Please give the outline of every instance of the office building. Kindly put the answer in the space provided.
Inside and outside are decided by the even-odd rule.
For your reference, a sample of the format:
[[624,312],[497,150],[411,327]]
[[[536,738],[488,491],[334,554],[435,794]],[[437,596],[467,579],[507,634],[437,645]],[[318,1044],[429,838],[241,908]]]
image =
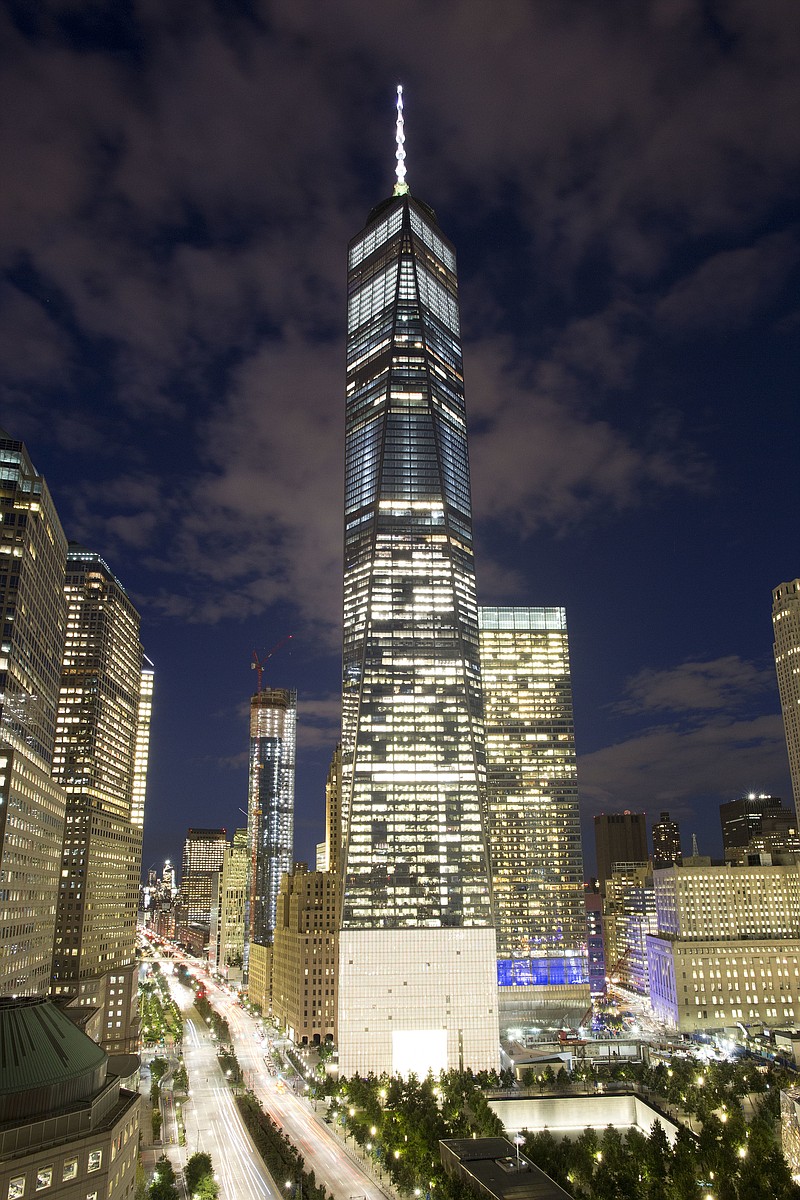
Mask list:
[[36,472],[24,445],[0,430],[0,616],[3,620],[0,647],[0,994],[44,994],[49,991],[66,801],[65,792],[51,776],[62,656],[66,624],[66,605],[63,591],[67,543],[44,478]]
[[398,179],[392,196],[378,205],[349,247],[346,437],[342,777],[344,852],[338,1031],[341,1075],[494,1068],[498,1062],[496,951],[482,806],[484,775],[481,691],[467,437],[455,254],[430,207],[410,194],[404,176],[402,108],[398,106]]
[[180,891],[181,924],[185,926],[197,925],[205,928],[207,935],[210,929],[212,898],[215,874],[221,870],[227,844],[226,829],[199,829],[189,828],[184,845]]
[[603,925],[605,936],[606,968],[609,979],[643,995],[649,995],[649,981],[647,947],[647,936],[658,930],[654,888],[653,872],[649,861],[627,863],[617,862],[606,884],[606,890],[603,902]]
[[138,1093],[120,1088],[120,1079],[109,1071],[108,1054],[70,1021],[57,1005],[45,998],[0,999],[0,1044],[5,1049],[0,1062],[0,1091],[3,1119],[0,1128],[0,1196],[14,1200],[40,1195],[57,1195],[60,1200],[97,1200],[101,1197],[130,1197],[134,1194],[138,1153],[141,1098]]
[[262,946],[255,942],[249,945],[249,954],[247,984],[247,993],[249,1002],[257,1006],[260,1011],[265,1014],[272,1014],[272,973],[273,945]]
[[338,962],[338,879],[332,872],[308,871],[305,864],[295,864],[294,872],[283,876],[278,902],[272,965],[272,1012],[295,1043],[316,1045],[336,1039],[336,990]]
[[99,555],[70,542],[66,565],[67,625],[60,688],[53,767],[53,778],[66,790],[67,802],[52,972],[52,994],[104,1012],[102,1044],[111,1054],[135,1051],[139,1037],[135,951],[149,726],[139,733],[143,681],[146,677],[148,713],[152,691],[152,663],[144,677],[139,615],[118,579]]
[[[150,659],[143,653],[140,674],[140,684],[133,769],[133,795],[131,809],[131,822],[139,828],[143,828],[149,754],[154,684],[154,666]],[[172,889],[174,893],[174,870],[172,876]]]
[[779,585],[773,592],[773,604],[772,615],[774,634],[774,655],[790,770],[795,808],[796,812],[800,810],[800,578]]
[[670,818],[669,812],[662,811],[658,822],[654,822],[652,830],[652,860],[654,869],[663,869],[681,863],[681,848],[680,831],[678,823]]
[[597,875],[601,893],[605,894],[606,882],[610,877],[616,863],[645,862],[649,860],[646,827],[646,817],[644,813],[634,813],[627,810],[621,813],[595,815],[594,823],[597,869]]
[[342,758],[341,745],[337,745],[332,756],[325,787],[326,807],[324,869],[329,870],[338,875],[341,871],[342,859]]
[[317,870],[331,870],[337,873],[341,870],[342,810],[341,745],[337,745],[332,756],[325,787],[325,841],[317,845]]
[[248,835],[250,859],[246,943],[270,944],[275,924],[278,893],[282,874],[291,871],[293,851],[297,692],[281,688],[266,688],[253,695],[250,704],[250,733]]
[[762,794],[751,794],[720,805],[720,818],[725,859],[730,861],[743,860],[749,855],[764,853],[799,853],[800,847],[795,809],[783,806],[781,798]]
[[249,855],[247,829],[243,828],[235,831],[232,843],[225,848],[221,870],[214,878],[209,949],[209,959],[213,967],[226,977],[237,980],[241,980],[244,954],[244,927],[248,880]]
[[589,1004],[583,870],[571,686],[565,610],[561,608],[479,608],[480,656],[484,701],[487,833],[497,945],[500,1029],[545,1024],[551,1019],[562,1025],[571,1009],[577,1021]]
[[593,998],[604,996],[606,992],[606,972],[605,943],[602,914],[603,900],[598,890],[588,886],[585,895],[587,933],[588,976],[590,993]]
[[796,865],[728,865],[704,865],[675,867],[654,873],[657,933],[647,938],[651,1006],[660,1019],[686,1033],[738,1024],[793,1025],[800,1017],[800,875]]

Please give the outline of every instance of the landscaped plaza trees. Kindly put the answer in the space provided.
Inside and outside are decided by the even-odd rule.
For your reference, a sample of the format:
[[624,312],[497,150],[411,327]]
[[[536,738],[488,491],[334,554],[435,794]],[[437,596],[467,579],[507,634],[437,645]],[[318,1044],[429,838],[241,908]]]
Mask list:
[[[645,1088],[691,1118],[698,1135],[681,1126],[672,1148],[662,1127],[656,1123],[649,1137],[635,1128],[624,1135],[614,1128],[587,1130],[576,1139],[558,1139],[548,1132],[526,1136],[524,1152],[578,1200],[617,1200],[621,1195],[656,1200],[800,1200],[800,1189],[792,1180],[780,1148],[778,1124],[780,1088],[795,1080],[784,1069],[750,1060],[704,1064],[676,1058],[668,1065],[619,1064],[604,1078]],[[327,1080],[316,1092],[331,1096],[330,1118],[388,1173],[400,1191],[430,1193],[443,1200],[461,1200],[462,1185],[446,1176],[440,1164],[438,1143],[441,1138],[502,1135],[503,1127],[486,1100],[485,1088],[508,1085],[511,1080],[484,1073],[477,1078],[468,1073],[450,1072],[435,1079],[354,1077],[336,1085]],[[535,1086],[557,1091],[565,1082],[542,1076]]]

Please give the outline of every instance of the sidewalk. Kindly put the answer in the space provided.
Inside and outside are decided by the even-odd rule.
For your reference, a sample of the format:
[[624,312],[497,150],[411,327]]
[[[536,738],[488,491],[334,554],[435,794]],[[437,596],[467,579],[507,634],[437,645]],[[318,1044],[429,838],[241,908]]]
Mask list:
[[140,1123],[141,1137],[140,1153],[147,1180],[151,1179],[157,1168],[158,1160],[163,1154],[170,1160],[177,1176],[177,1184],[183,1196],[188,1198],[182,1174],[186,1159],[186,1150],[178,1145],[177,1125],[171,1079],[175,1064],[172,1060],[170,1066],[162,1079],[159,1100],[162,1121],[161,1138],[154,1142],[150,1117],[151,1109],[149,1098],[151,1079],[150,1072],[140,1082],[140,1092],[142,1096],[142,1114]]

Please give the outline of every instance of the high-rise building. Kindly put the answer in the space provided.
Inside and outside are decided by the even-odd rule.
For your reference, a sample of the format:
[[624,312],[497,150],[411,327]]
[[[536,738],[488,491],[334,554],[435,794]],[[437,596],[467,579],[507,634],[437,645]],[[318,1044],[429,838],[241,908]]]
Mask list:
[[161,886],[163,891],[168,895],[169,899],[173,898],[176,892],[176,887],[175,870],[169,859],[165,859],[161,880]]
[[781,798],[763,794],[751,793],[737,799],[720,805],[720,816],[724,854],[727,860],[743,859],[749,854],[779,852],[800,853],[797,817],[794,808],[783,807]]
[[0,429],[0,613],[2,632],[0,643],[0,894],[3,900],[0,927],[0,994],[45,994],[49,989],[66,801],[64,791],[51,776],[61,664],[66,623],[66,607],[63,589],[67,543],[44,478],[36,472],[25,446]]
[[278,899],[277,916],[273,947],[272,1010],[275,1017],[286,1027],[289,1037],[298,1044],[318,1044],[336,1039],[336,987],[338,963],[337,945],[338,879],[333,872],[308,871],[304,864],[296,864],[293,872],[283,877]]
[[209,948],[209,962],[227,978],[241,979],[244,953],[244,925],[248,880],[249,854],[247,828],[235,830],[232,843],[226,847],[220,872],[214,877]]
[[648,858],[646,823],[645,813],[633,813],[626,809],[623,813],[603,814],[596,815],[594,819],[595,840],[597,864],[597,875],[601,892],[605,894],[606,882],[610,877],[616,863],[647,862]]
[[375,207],[349,248],[346,437],[342,772],[344,851],[338,1030],[341,1074],[495,1067],[498,1061],[496,953],[482,807],[484,777],[482,710],[466,422],[455,254],[430,207],[411,195],[404,180],[401,94],[398,103],[398,180],[392,196]]
[[[154,666],[150,659],[143,653],[140,674],[140,684],[133,771],[133,794],[131,810],[131,819],[134,825],[143,828],[151,727],[154,680]],[[172,883],[174,889],[174,871]]]
[[661,811],[659,822],[654,822],[652,830],[653,864],[653,869],[661,869],[681,863],[681,845],[679,824],[675,821],[670,819],[669,812]]
[[52,775],[68,794],[53,961],[52,993],[83,1006],[104,1009],[102,1044],[111,1053],[130,1053],[137,1045],[138,1021],[135,950],[149,728],[152,664],[148,667],[145,729],[140,730],[144,657],[139,635],[141,618],[118,579],[99,555],[71,542],[66,565],[67,628],[62,668]]
[[264,688],[252,695],[250,706],[250,734],[248,836],[250,859],[246,941],[264,946],[270,944],[275,926],[277,900],[282,875],[292,870],[293,852],[297,696],[295,691],[279,688]]
[[546,1023],[549,1011],[560,1024],[571,1008],[577,1021],[589,1004],[583,871],[574,730],[566,621],[564,608],[483,608],[479,609],[481,674],[483,686],[486,765],[486,822],[497,941],[500,1028]]
[[333,754],[326,782],[325,794],[326,798],[325,850],[326,864],[325,869],[338,875],[341,871],[342,857],[341,851],[342,843],[342,756],[341,745],[338,745]]
[[655,898],[652,866],[648,861],[627,863],[616,862],[606,885],[603,907],[603,924],[605,939],[606,969],[610,979],[642,995],[649,994],[647,935],[657,931]]
[[800,812],[800,578],[779,585],[773,592],[773,603],[772,616],[774,632],[774,654],[796,812]]
[[180,894],[182,922],[187,925],[196,925],[210,927],[214,875],[221,870],[227,843],[226,829],[201,829],[189,828],[184,845]]
[[598,888],[588,886],[585,895],[587,933],[588,971],[590,993],[592,997],[606,995],[606,974],[605,941],[602,915],[603,901]]

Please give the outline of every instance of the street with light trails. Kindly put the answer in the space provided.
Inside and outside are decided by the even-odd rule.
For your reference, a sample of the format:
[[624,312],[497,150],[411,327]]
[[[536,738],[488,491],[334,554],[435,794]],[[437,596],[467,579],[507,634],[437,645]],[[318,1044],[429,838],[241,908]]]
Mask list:
[[[228,1023],[244,1079],[261,1105],[303,1155],[306,1170],[313,1170],[317,1181],[324,1184],[335,1200],[394,1200],[395,1193],[388,1183],[380,1184],[362,1166],[354,1153],[344,1147],[305,1098],[301,1098],[268,1073],[264,1059],[268,1047],[257,1034],[257,1021],[233,1001],[229,994],[202,973],[209,1001]],[[197,1148],[210,1152],[221,1184],[221,1200],[250,1200],[258,1197],[287,1195],[286,1183],[293,1187],[294,1181],[272,1182],[241,1121],[235,1102],[217,1061],[216,1048],[203,1022],[195,1016],[185,1022],[184,1056],[190,1081],[192,1099],[186,1111],[187,1157]],[[173,976],[168,975],[171,991],[182,1012],[192,1007],[193,993]],[[189,959],[186,965],[197,972],[198,968]]]

